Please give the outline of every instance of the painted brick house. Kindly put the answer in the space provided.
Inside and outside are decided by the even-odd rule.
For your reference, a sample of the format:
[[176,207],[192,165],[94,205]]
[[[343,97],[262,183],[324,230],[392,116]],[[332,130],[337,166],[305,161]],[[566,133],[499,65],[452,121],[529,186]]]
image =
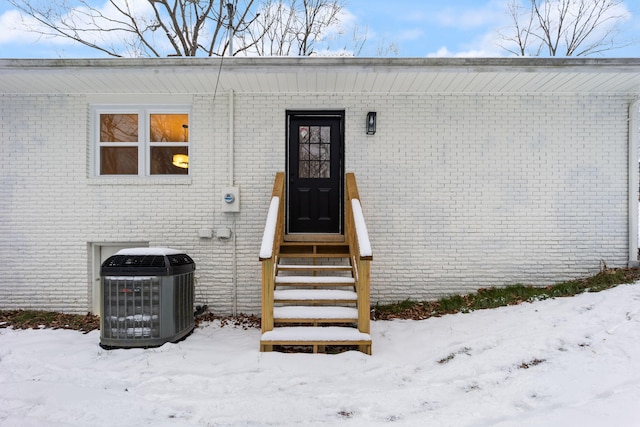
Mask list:
[[[275,174],[284,170],[291,203],[287,208],[286,234],[343,234],[344,172],[355,172],[375,258],[371,266],[371,302],[434,298],[451,293],[466,293],[482,287],[523,283],[541,285],[595,273],[601,266],[620,267],[637,264],[638,134],[638,97],[640,93],[640,59],[528,59],[176,58],[148,59],[0,60],[0,259],[0,308],[37,308],[81,313],[98,310],[100,262],[120,247],[158,246],[182,249],[196,261],[196,299],[218,313],[258,313],[261,306],[259,251]],[[312,200],[293,192],[303,172],[335,178],[331,188]],[[305,206],[332,220],[303,222]],[[367,113],[375,113],[375,133],[367,132]],[[231,204],[224,201],[227,194],[235,196]]]

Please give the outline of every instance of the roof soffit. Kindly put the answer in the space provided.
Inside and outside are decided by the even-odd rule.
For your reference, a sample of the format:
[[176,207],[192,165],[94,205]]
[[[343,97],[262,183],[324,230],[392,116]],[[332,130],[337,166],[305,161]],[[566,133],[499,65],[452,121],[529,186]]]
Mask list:
[[486,59],[458,58],[239,58],[102,59],[40,60],[0,60],[0,93],[212,93],[216,90],[259,93],[535,93],[640,93],[640,59],[584,59],[500,58]]

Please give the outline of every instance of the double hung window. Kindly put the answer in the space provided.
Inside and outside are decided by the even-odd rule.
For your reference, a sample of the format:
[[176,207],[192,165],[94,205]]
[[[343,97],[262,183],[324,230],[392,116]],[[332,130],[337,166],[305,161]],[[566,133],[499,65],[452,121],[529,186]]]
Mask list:
[[131,107],[121,107],[95,108],[96,138],[96,175],[104,176],[111,175],[147,176],[154,175],[185,175],[189,173],[189,108]]

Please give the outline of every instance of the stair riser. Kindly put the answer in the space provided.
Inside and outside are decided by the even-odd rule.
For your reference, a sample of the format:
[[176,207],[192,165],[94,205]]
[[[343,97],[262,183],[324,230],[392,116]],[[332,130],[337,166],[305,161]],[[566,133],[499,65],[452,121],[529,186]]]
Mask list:
[[338,319],[312,319],[302,318],[296,319],[282,318],[274,318],[274,323],[279,324],[289,324],[312,325],[316,326],[323,325],[333,325],[337,324],[346,325],[352,325],[357,323],[357,319],[350,318]]
[[305,341],[301,342],[293,341],[285,341],[277,342],[263,341],[260,345],[260,351],[264,352],[268,351],[272,351],[274,346],[293,347],[311,347],[311,351],[315,354],[320,352],[324,354],[326,347],[358,347],[359,351],[370,356],[372,353],[372,345],[371,341],[353,341],[311,342]]
[[273,303],[280,304],[292,304],[309,306],[320,305],[335,305],[356,304],[356,301],[352,300],[310,300],[288,299],[275,299]]
[[352,266],[343,265],[345,266],[337,265],[281,265],[281,264],[277,266],[278,271],[333,271],[352,271]]
[[[309,291],[316,290],[332,290],[350,292],[355,292],[355,288],[353,284],[337,283],[310,284],[308,283],[283,283],[277,285],[276,290],[282,291],[293,290],[298,290],[302,291],[305,290]],[[300,298],[304,300],[308,299],[313,300],[316,298]],[[332,300],[332,298],[328,298],[328,300]],[[336,298],[339,300],[340,298]]]

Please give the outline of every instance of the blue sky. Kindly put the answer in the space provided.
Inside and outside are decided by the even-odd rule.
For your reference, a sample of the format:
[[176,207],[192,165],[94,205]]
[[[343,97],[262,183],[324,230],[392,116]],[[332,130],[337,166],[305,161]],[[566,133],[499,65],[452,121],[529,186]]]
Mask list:
[[[393,46],[398,55],[391,53],[384,56],[415,57],[440,56],[479,56],[484,57],[509,56],[498,44],[497,30],[509,24],[506,8],[507,0],[345,0],[346,23],[367,32],[367,40],[359,56],[378,56],[378,50]],[[106,55],[94,50],[72,44],[68,40],[39,38],[34,34],[18,30],[19,20],[12,6],[5,0],[0,0],[0,58],[54,58],[99,57]],[[613,57],[640,57],[640,0],[626,0],[625,5],[631,17],[625,21],[618,39],[629,41],[629,46],[607,52],[602,56]],[[335,41],[329,47],[337,48],[346,44]],[[105,0],[95,0],[99,3]]]

